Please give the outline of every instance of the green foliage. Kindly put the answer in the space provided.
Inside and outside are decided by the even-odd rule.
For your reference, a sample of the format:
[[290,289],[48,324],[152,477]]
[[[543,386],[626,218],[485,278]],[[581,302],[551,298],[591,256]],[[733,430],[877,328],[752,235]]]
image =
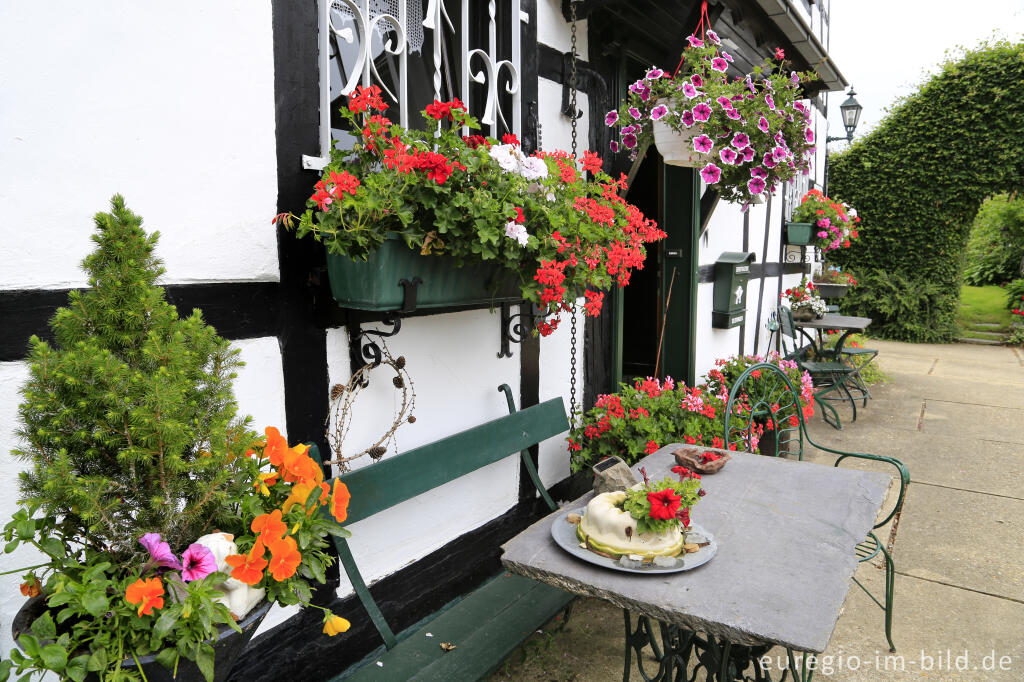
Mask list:
[[[675,514],[676,510],[690,510],[701,498],[701,482],[699,476],[695,477],[690,472],[681,474],[679,480],[666,478],[659,482],[647,481],[640,488],[632,488],[625,491],[626,496],[622,506],[623,510],[629,513],[637,522],[638,533],[661,533],[679,525],[679,520]],[[672,491],[671,504],[667,510],[673,513],[666,518],[652,516],[652,504],[648,494],[661,492],[667,490]]]
[[140,218],[126,208],[122,196],[113,197],[111,212],[95,215],[97,249],[82,262],[91,288],[70,293],[67,307],[59,309],[50,324],[56,339],[53,346],[34,336],[30,342],[30,378],[23,390],[18,434],[26,445],[12,453],[32,467],[20,476],[21,498],[55,520],[61,537],[71,545],[109,553],[111,561],[119,564],[142,552],[136,540],[146,532],[159,532],[174,547],[216,528],[230,531],[239,524],[229,502],[240,497],[232,454],[247,446],[245,424],[236,419],[236,405],[231,390],[238,353],[194,312],[185,319],[164,298],[163,289],[153,283],[163,271],[153,253],[158,234],[146,235]]
[[980,208],[973,224],[967,246],[964,282],[975,286],[1004,283],[1022,275],[1021,267],[1024,262],[1024,197],[1013,197],[1003,194],[988,199]]
[[[843,314],[872,317],[871,332],[877,337],[914,342],[937,343],[951,342],[957,336],[956,318],[959,293],[958,283],[951,288],[937,282],[872,268],[859,269],[859,285],[848,291],[841,303]],[[938,322],[940,317],[951,321]]]
[[917,342],[946,342],[955,338],[959,288],[963,275],[963,253],[971,224],[983,200],[994,193],[1017,190],[1024,175],[1024,154],[1018,132],[1024,129],[1024,44],[1003,42],[983,46],[943,65],[940,72],[892,109],[876,129],[845,151],[830,158],[831,191],[856,206],[863,221],[858,242],[831,255],[831,259],[858,272],[861,285],[846,296],[843,308],[873,318],[872,332],[879,336]]
[[1007,284],[1005,289],[1006,295],[1006,307],[1011,310],[1015,308],[1019,309],[1024,308],[1024,278],[1020,278],[1014,280]]

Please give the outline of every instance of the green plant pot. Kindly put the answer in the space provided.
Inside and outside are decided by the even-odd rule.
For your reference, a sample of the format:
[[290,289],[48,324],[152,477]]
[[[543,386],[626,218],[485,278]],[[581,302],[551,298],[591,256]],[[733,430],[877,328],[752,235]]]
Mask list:
[[848,284],[826,283],[820,283],[814,282],[815,286],[818,291],[819,296],[823,298],[840,298],[846,295],[850,287]]
[[786,224],[785,239],[786,243],[792,245],[800,245],[804,246],[812,243],[813,235],[813,227],[811,223],[789,222]]
[[402,309],[406,295],[406,288],[400,281],[412,282],[417,278],[422,281],[416,288],[415,308],[430,308],[491,305],[522,300],[522,294],[515,282],[515,275],[495,264],[469,263],[459,267],[454,258],[447,256],[424,256],[406,246],[396,233],[387,236],[380,248],[370,254],[367,261],[353,261],[346,256],[327,254],[327,266],[332,296],[341,307],[372,311],[390,311]]

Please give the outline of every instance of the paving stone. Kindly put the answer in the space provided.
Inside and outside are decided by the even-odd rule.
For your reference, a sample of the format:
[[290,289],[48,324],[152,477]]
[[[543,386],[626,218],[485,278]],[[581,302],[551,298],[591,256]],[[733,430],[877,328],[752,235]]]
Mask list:
[[1024,602],[1024,514],[1024,501],[922,484],[910,485],[898,533],[898,570],[905,574]]
[[986,405],[967,404],[931,399],[927,403],[921,430],[926,433],[957,436],[961,438],[972,438],[1024,444],[1024,410]]

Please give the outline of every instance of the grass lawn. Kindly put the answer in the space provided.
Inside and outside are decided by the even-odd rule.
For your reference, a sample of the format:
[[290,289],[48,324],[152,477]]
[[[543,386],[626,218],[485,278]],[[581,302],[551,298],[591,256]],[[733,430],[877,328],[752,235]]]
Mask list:
[[[981,337],[975,332],[1005,332],[1009,329],[1013,316],[1006,307],[1006,293],[1004,289],[998,286],[991,285],[978,287],[964,285],[961,291],[961,301],[959,315],[959,323],[966,337]],[[978,324],[995,324],[999,327],[983,327]]]

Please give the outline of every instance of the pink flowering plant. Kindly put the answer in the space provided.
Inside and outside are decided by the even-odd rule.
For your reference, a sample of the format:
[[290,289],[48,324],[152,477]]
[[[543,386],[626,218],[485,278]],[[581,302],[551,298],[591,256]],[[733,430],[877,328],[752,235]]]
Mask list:
[[860,219],[855,209],[846,204],[827,197],[819,189],[811,189],[803,198],[800,205],[793,211],[792,222],[811,223],[816,246],[824,253],[830,251],[849,247],[859,236],[858,230]]
[[[734,416],[741,418],[732,422],[736,430],[744,430],[751,419],[754,423],[751,429],[751,451],[759,452],[759,440],[765,431],[774,429],[776,421],[784,415],[786,428],[794,428],[799,426],[798,416],[790,408],[799,408],[805,420],[814,414],[814,396],[812,380],[808,372],[800,370],[796,362],[782,357],[773,351],[766,356],[754,355],[736,355],[715,361],[715,366],[704,376],[708,389],[726,404],[732,387],[743,372],[755,364],[768,363],[778,366],[786,375],[790,382],[799,393],[799,406],[793,405],[785,387],[773,382],[767,390],[761,392],[760,399],[767,402],[773,415],[780,413],[774,420],[766,414],[751,413],[749,398],[745,393],[740,394],[734,408]],[[755,383],[771,379],[761,375],[760,371],[755,371],[748,380]]]
[[815,79],[816,75],[788,70],[783,51],[776,47],[774,57],[747,74],[730,77],[728,71],[733,60],[714,31],[708,31],[701,37],[691,35],[679,66],[673,74],[654,66],[629,87],[629,95],[620,109],[607,112],[605,124],[620,128],[619,139],[611,142],[612,151],[626,150],[633,157],[653,140],[653,123],[659,121],[678,131],[694,131],[693,150],[701,154],[700,173],[704,182],[716,188],[725,199],[746,204],[773,192],[782,183],[790,180],[799,173],[808,174],[814,149],[814,132],[810,125],[811,110],[800,98],[800,86]]
[[619,393],[600,395],[594,407],[583,414],[577,426],[571,431],[568,443],[572,471],[579,471],[609,456],[616,455],[631,465],[666,444],[677,442],[724,448],[724,401],[702,385],[690,388],[669,378],[662,381],[653,378],[639,379],[631,386],[623,384]]
[[[563,151],[525,152],[514,135],[504,135],[500,141],[480,134],[462,135],[463,128],[474,131],[480,126],[459,100],[433,103],[422,112],[430,130],[420,131],[403,128],[382,115],[386,108],[377,86],[357,90],[341,113],[357,140],[351,150],[332,150],[332,161],[326,166],[297,225],[297,234],[321,240],[329,252],[364,261],[390,233],[398,234],[408,246],[426,256],[446,254],[461,262],[498,263],[519,286],[524,298],[542,307],[547,315],[536,325],[542,335],[550,334],[557,327],[560,313],[571,308],[579,298],[585,298],[585,314],[599,315],[606,289],[628,284],[633,269],[644,267],[645,246],[666,236],[654,223],[621,197],[626,177],[614,180],[601,170],[601,157],[587,150],[578,159]],[[291,228],[294,219],[289,213],[275,218]]]

